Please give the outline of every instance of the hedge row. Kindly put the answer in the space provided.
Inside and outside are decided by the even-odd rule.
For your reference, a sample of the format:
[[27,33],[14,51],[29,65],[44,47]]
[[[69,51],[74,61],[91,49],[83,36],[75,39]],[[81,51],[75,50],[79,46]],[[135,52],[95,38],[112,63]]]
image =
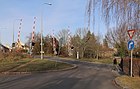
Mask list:
[[[129,58],[125,58],[123,59],[122,70],[125,74],[130,75],[131,67],[131,59]],[[140,78],[140,59],[133,59],[132,61],[133,65],[132,68],[133,72],[133,76],[139,76]]]

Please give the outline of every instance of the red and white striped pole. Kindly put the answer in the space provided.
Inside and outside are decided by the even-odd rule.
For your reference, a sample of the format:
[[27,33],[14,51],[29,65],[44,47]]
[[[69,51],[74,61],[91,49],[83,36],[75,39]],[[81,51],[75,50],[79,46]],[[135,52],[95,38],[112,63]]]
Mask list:
[[35,29],[36,21],[36,17],[34,17],[33,27],[32,36],[32,42],[34,42],[35,36],[34,38],[35,34]]
[[20,24],[18,34],[18,44],[20,41],[20,35],[22,23],[22,19],[20,19]]
[[54,54],[58,54],[56,52],[56,46],[54,34],[54,29],[53,31],[53,50]]
[[36,21],[36,17],[34,17],[33,25],[32,30],[32,37],[30,41],[30,55],[32,55],[33,48],[35,44],[34,42],[35,36],[35,27]]
[[[68,42],[67,42],[68,43],[68,55],[71,56],[73,54],[71,53],[71,35],[70,35],[70,30],[68,29]],[[68,27],[69,28],[69,27]]]

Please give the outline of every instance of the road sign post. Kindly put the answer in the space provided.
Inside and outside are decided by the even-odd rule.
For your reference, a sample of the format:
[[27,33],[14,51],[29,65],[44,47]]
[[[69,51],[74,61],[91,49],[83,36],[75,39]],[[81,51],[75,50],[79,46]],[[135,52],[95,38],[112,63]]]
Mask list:
[[135,41],[131,40],[129,41],[128,42],[128,50],[132,51],[131,52],[131,62],[130,67],[131,65],[130,71],[130,76],[131,74],[131,78],[133,73],[132,70],[132,65],[133,67],[132,63],[133,53],[134,46],[134,42]]
[[133,50],[131,50],[131,70],[130,73],[132,78],[133,74],[133,70],[132,72],[133,68],[133,64],[132,66],[133,62],[132,64],[133,52]]
[[[132,40],[128,41],[128,50],[131,50],[131,63],[130,67],[131,65],[130,72],[131,77],[133,77],[133,62],[132,64],[133,60],[132,62],[133,56],[133,52],[134,46],[134,42],[135,41]],[[128,35],[131,40],[132,39],[135,32],[135,30],[133,29],[131,30],[126,31],[128,32]]]

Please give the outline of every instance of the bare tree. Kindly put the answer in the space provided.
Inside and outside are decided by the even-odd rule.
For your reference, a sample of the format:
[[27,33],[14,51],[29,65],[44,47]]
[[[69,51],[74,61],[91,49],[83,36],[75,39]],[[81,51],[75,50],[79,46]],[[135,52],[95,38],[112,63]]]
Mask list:
[[[106,25],[110,25],[110,23],[115,22],[116,24],[116,25],[126,22],[129,27],[129,28],[133,28],[137,26],[139,26],[140,22],[140,0],[88,0],[86,12],[88,17],[88,23],[92,22],[90,21],[91,19],[95,20],[95,14],[98,8],[99,10],[97,11],[101,11],[102,15],[103,18],[104,16],[105,22],[108,24]],[[91,18],[92,17],[94,18]]]
[[118,28],[115,28],[109,29],[105,37],[107,38],[105,39],[109,42],[110,46],[115,47],[113,48],[117,48],[118,54],[119,55],[123,57],[124,56],[128,55],[127,45],[127,41],[129,40],[128,34],[127,33],[126,24],[121,24],[121,26],[120,24]]
[[60,30],[56,36],[57,40],[63,39],[62,40],[62,44],[65,45],[66,45],[68,38],[69,33],[67,32],[69,32],[68,29],[64,29]]
[[61,30],[60,30],[56,36],[57,40],[59,41],[59,45],[58,54],[62,55],[63,56],[68,56],[69,46],[69,41],[70,37],[69,39],[70,35],[69,29],[63,29]]
[[78,35],[81,39],[85,37],[87,35],[88,31],[88,29],[86,28],[78,28],[76,31],[76,35]]

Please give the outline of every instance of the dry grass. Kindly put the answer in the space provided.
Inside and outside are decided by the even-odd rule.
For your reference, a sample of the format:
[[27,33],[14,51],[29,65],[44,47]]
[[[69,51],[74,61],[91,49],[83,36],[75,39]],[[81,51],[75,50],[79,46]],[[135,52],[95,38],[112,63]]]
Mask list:
[[25,59],[23,60],[23,59],[16,61],[5,61],[7,60],[0,62],[0,72],[3,72],[8,71],[21,65],[26,63],[30,61],[29,59]]
[[140,89],[140,77],[132,77],[126,76],[122,76],[115,79],[118,81],[119,81],[120,85],[126,88],[133,89]]
[[72,67],[72,65],[64,63],[57,62],[53,61],[51,61],[44,59],[46,60],[34,59],[35,61],[32,62],[27,65],[20,68],[15,71],[18,72],[32,72],[41,71],[54,70],[64,69],[67,68]]
[[[43,60],[37,59],[20,59],[22,60],[14,61],[6,61],[0,62],[0,72],[8,72],[6,71],[15,72],[33,72],[40,71],[55,70],[63,69],[67,68],[72,67],[72,65],[64,63],[63,63],[52,61],[46,60],[48,59]],[[18,68],[20,66],[26,64],[27,62],[28,64],[22,67]],[[31,60],[35,60],[31,62],[30,62]],[[16,70],[13,70],[14,69]]]
[[109,59],[98,59],[86,58],[82,58],[84,59],[79,59],[80,61],[84,61],[97,63],[110,64],[114,63],[113,62],[113,60],[108,58]]
[[112,64],[113,62],[114,61],[110,58],[99,59],[87,58],[78,59],[74,58],[66,57],[60,57],[60,58],[68,60],[76,60],[88,62],[99,63],[108,64]]
[[[14,72],[29,72],[40,71],[53,70],[57,70],[67,68],[72,67],[72,65],[64,63],[62,63],[51,61],[44,59],[46,60],[34,59],[32,58],[26,54],[13,52],[14,53],[0,53],[0,73],[3,72],[9,72],[7,71]],[[28,64],[24,66],[23,66],[24,64]],[[21,66],[23,67],[20,67]]]

